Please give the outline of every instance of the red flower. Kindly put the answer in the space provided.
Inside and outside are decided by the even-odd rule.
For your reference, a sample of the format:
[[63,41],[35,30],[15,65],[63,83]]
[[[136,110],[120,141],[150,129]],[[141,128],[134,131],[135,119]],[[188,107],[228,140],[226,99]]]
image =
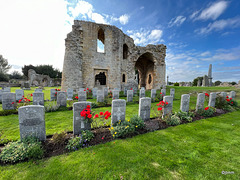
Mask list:
[[206,94],[204,95],[209,97],[209,94],[208,93],[204,93]]
[[89,88],[86,89],[89,90]]
[[161,103],[157,104],[157,106],[161,105],[159,104]]
[[210,107],[206,107],[205,110],[208,110],[209,108]]
[[20,98],[19,103],[22,101]]
[[75,96],[76,99],[78,99],[78,96]]
[[229,99],[225,99],[229,102],[231,100]]
[[25,95],[21,96],[24,97],[24,96]]
[[91,92],[91,90],[88,91]]
[[91,111],[86,111],[86,115],[87,113],[89,116],[90,112]]
[[232,100],[232,98],[229,99]]
[[14,102],[10,103],[13,104],[14,104]]
[[32,93],[31,96],[33,96]]
[[54,90],[57,91],[57,89]]
[[231,102],[232,104],[234,103],[232,102]]
[[133,88],[130,89],[133,90]]
[[105,137],[102,137],[102,141],[104,138]]
[[103,114],[103,112],[98,113],[102,116]]
[[60,91],[60,89],[56,90],[59,91]]
[[83,90],[86,91],[86,89]]
[[162,107],[160,107],[159,106],[158,111],[162,110]]
[[105,119],[107,120],[109,117],[110,116],[106,116]]
[[104,114],[105,117],[109,112],[107,110]]
[[87,118],[88,116],[88,118],[92,118],[92,114],[88,114]]
[[168,102],[165,103],[168,105]]
[[87,108],[90,109],[90,105],[87,105]]
[[162,92],[159,93],[162,94]]
[[99,116],[97,113],[94,117],[94,118],[98,118]]
[[229,98],[227,95],[226,98]]

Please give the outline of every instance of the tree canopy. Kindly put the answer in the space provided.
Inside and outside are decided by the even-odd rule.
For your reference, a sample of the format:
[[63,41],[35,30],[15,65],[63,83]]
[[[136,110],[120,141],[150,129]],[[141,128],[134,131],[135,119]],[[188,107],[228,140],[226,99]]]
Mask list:
[[8,72],[11,67],[11,65],[8,65],[8,60],[2,57],[4,56],[0,55],[0,73],[5,74]]

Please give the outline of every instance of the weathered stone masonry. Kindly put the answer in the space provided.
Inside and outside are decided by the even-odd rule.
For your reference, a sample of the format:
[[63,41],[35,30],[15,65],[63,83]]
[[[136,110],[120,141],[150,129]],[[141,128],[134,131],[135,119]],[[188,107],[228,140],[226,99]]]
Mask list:
[[[124,87],[128,87],[133,88],[134,86],[143,87],[147,89],[158,89],[165,84],[165,72],[166,68],[165,64],[166,46],[162,44],[158,45],[148,45],[145,47],[135,46],[133,39],[126,35],[121,30],[114,26],[101,24],[97,24],[92,22],[81,21],[75,20],[71,31],[65,40],[66,47],[63,67],[62,82],[62,90],[64,91],[71,87],[76,93],[79,88],[109,87],[110,89],[117,88],[123,90]],[[97,38],[104,44],[104,53],[97,52]]]

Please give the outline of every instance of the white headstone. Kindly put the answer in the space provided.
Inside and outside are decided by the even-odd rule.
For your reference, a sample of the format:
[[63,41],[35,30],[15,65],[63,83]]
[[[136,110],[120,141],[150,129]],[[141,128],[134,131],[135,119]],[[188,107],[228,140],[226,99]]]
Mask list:
[[18,101],[23,98],[24,94],[24,91],[21,89],[17,89],[15,90],[16,98],[17,102]]
[[150,118],[151,101],[151,98],[147,97],[142,97],[144,98],[140,98],[139,107],[139,111],[138,115],[145,121],[149,120]]
[[67,100],[72,100],[73,98],[73,89],[72,88],[68,88],[67,91]]
[[58,91],[57,94],[57,104],[61,106],[66,107],[67,105],[67,93],[63,91]]
[[112,93],[112,99],[114,100],[115,99],[119,99],[119,91],[117,90],[113,90]]
[[119,100],[113,100],[112,103],[112,109],[111,124],[114,124],[120,120],[123,121],[125,121],[126,105],[126,101],[122,99],[117,99]]
[[216,94],[217,93],[213,92],[211,93],[210,93],[208,106],[215,107],[216,99]]
[[128,90],[127,93],[127,102],[132,102],[133,100],[133,90]]
[[205,94],[203,93],[199,93],[197,97],[196,111],[198,111],[204,109]]
[[14,105],[16,102],[16,97],[15,93],[5,92],[2,94],[2,109],[5,110],[10,110],[15,109],[15,105]]
[[188,94],[184,94],[182,95],[181,96],[181,101],[180,110],[184,112],[188,112],[189,110],[190,95]]
[[44,106],[44,93],[42,92],[36,92],[32,93],[33,95],[33,105],[40,105]]
[[163,117],[172,113],[173,101],[173,97],[171,96],[164,96],[163,99],[164,103],[165,101],[165,106],[163,108]]
[[104,92],[102,90],[98,90],[97,93],[97,102],[103,102],[104,100]]
[[81,101],[86,101],[87,99],[87,95],[86,91],[79,91],[78,94],[78,99],[79,103]]

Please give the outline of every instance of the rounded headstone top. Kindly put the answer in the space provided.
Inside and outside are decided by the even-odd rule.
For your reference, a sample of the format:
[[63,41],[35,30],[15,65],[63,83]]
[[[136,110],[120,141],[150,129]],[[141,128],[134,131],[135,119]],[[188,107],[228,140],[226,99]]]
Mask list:
[[20,109],[33,108],[40,108],[38,109],[43,108],[44,110],[44,106],[40,105],[27,105],[29,106],[25,106],[19,107],[19,111]]

